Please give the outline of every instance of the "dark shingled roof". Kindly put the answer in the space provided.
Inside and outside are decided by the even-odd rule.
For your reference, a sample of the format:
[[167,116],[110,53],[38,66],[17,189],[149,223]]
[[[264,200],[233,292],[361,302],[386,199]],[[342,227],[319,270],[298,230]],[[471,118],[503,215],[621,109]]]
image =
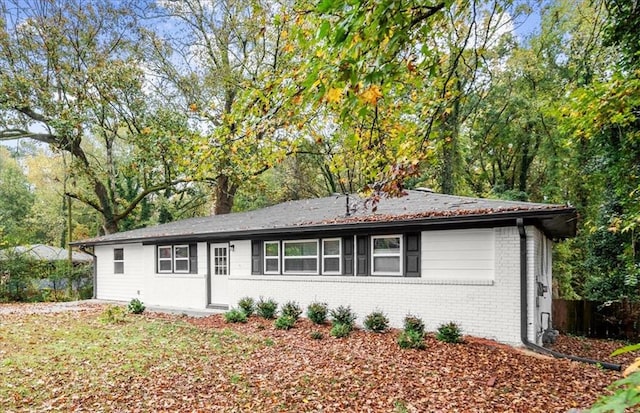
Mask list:
[[424,190],[413,190],[401,198],[381,198],[374,213],[370,203],[354,195],[349,195],[350,215],[346,214],[347,197],[343,195],[322,198],[291,201],[252,211],[187,219],[165,224],[102,236],[73,243],[79,245],[95,245],[104,243],[182,241],[211,239],[264,237],[286,234],[306,234],[314,232],[341,231],[376,228],[396,228],[407,225],[424,226],[455,224],[469,227],[477,225],[483,221],[515,226],[515,218],[523,218],[530,224],[539,225],[551,238],[565,238],[575,235],[577,214],[575,209],[567,206],[444,195]]

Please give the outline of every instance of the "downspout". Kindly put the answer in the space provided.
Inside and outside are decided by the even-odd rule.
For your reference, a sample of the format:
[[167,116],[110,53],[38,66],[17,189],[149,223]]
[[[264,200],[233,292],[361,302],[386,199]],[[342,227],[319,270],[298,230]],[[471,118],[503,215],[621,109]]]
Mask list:
[[550,355],[556,358],[564,358],[580,362],[597,365],[610,370],[620,371],[622,365],[589,359],[562,353],[543,347],[529,341],[528,336],[528,302],[527,279],[527,250],[526,235],[523,218],[517,218],[516,223],[520,237],[520,292],[521,314],[521,342],[528,348],[539,353]]
[[92,299],[97,299],[97,257],[93,252],[89,252],[86,248],[87,247],[83,245],[79,247],[80,251],[81,251],[92,256],[93,258],[93,288]]

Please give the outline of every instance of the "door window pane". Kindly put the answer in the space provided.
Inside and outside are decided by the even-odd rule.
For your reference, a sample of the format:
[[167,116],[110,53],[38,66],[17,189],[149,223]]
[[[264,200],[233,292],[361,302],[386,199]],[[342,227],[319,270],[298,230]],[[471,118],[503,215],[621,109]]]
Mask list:
[[214,247],[214,275],[228,275],[227,252],[228,251],[226,247]]

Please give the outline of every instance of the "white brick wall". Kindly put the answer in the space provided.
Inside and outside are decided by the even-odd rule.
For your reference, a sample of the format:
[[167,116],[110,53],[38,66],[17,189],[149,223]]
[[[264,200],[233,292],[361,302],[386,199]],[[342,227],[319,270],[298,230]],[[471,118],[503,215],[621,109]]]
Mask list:
[[[409,313],[422,317],[428,329],[435,330],[439,324],[454,321],[460,324],[465,333],[520,345],[520,322],[519,279],[520,275],[519,250],[519,235],[516,227],[493,229],[495,270],[493,280],[483,276],[477,279],[453,276],[450,280],[418,278],[368,277],[300,276],[258,276],[250,274],[250,241],[232,242],[236,248],[231,254],[230,303],[236,303],[242,296],[273,298],[281,304],[292,299],[305,307],[314,300],[326,302],[332,307],[349,304],[357,314],[359,324],[367,314],[377,309],[384,311],[389,317],[393,326],[400,327],[405,316]],[[423,248],[427,248],[428,243],[423,243]]]

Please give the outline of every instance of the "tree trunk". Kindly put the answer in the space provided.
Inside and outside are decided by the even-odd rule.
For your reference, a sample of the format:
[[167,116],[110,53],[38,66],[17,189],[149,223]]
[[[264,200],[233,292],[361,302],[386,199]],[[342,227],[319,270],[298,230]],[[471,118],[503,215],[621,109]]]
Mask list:
[[119,228],[118,221],[117,221],[111,217],[103,216],[103,220],[104,220],[102,228],[105,234],[113,234],[119,232]]
[[455,194],[456,188],[456,184],[460,162],[460,153],[458,144],[459,132],[459,99],[453,102],[451,114],[445,119],[444,131],[449,134],[443,146],[443,154],[441,175],[440,180],[441,192],[445,194]]
[[227,214],[231,212],[233,206],[235,195],[237,190],[237,186],[231,183],[228,176],[224,175],[220,175],[216,180],[214,214],[217,215]]

